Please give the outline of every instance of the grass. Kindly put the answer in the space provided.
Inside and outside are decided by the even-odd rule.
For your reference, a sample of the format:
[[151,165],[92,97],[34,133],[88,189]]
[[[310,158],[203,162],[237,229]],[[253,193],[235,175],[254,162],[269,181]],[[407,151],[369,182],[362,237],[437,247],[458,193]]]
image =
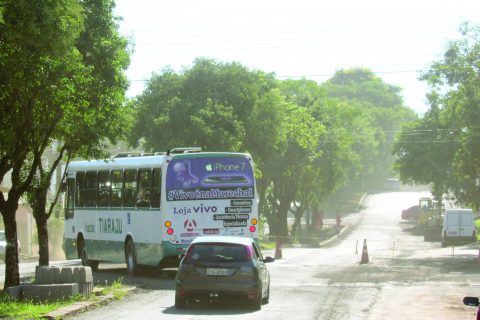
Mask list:
[[94,293],[92,293],[88,296],[76,295],[66,300],[43,303],[36,303],[29,301],[16,301],[5,295],[0,295],[0,318],[17,319],[41,319],[46,314],[62,307],[68,306],[81,301],[98,301],[98,295],[104,295],[113,294],[115,299],[120,300],[124,298],[126,294],[125,285],[122,284],[123,279],[119,279],[108,286],[101,288]]
[[127,292],[123,283],[123,277],[116,280],[110,285],[101,289],[100,291],[100,295],[104,295],[113,294],[113,295],[117,300],[121,300],[126,296]]
[[62,307],[72,304],[76,302],[88,299],[88,297],[83,297],[77,296],[73,297],[68,300],[46,303],[35,303],[27,301],[15,301],[3,295],[0,298],[0,317],[3,317],[15,319],[41,319],[43,315]]

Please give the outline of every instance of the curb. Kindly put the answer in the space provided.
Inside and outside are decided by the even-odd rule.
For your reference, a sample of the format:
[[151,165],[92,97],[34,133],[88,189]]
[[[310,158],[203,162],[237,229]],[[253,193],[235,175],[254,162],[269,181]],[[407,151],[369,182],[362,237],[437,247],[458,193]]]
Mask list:
[[[104,305],[111,301],[115,299],[115,296],[112,292],[104,296],[98,296],[98,300],[92,301],[91,300],[85,301],[81,301],[68,306],[62,307],[56,310],[50,312],[42,316],[43,319],[63,319],[67,316],[87,311],[88,309],[92,309],[96,307]],[[131,293],[137,289],[136,287],[129,287],[123,290],[127,295]]]

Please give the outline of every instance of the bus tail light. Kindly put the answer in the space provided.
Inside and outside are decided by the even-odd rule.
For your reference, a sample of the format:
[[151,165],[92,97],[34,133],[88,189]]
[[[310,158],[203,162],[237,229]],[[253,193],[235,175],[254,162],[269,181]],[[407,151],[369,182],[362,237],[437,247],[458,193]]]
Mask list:
[[168,228],[167,230],[167,234],[170,235],[171,235],[175,232],[174,231],[172,228]]
[[252,219],[251,220],[251,224],[253,224],[249,227],[249,231],[252,233],[254,233],[256,230],[256,226],[258,222],[259,221],[255,218],[254,218]]

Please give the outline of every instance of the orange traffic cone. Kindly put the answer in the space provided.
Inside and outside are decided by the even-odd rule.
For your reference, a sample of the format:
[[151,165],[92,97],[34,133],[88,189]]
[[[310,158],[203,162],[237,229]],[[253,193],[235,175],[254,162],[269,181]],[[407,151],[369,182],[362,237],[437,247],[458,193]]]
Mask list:
[[281,249],[282,243],[280,239],[277,239],[276,243],[275,256],[274,258],[277,259],[282,259],[282,253]]
[[369,263],[369,261],[367,245],[366,239],[364,239],[364,241],[362,253],[360,264],[364,264]]

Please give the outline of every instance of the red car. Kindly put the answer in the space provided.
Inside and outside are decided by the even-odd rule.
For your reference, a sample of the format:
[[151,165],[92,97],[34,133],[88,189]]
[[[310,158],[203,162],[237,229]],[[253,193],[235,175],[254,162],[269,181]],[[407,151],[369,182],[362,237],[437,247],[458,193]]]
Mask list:
[[402,216],[401,214],[402,219],[409,220],[415,220],[418,218],[419,212],[419,205],[415,205],[410,207],[409,208],[402,211]]

